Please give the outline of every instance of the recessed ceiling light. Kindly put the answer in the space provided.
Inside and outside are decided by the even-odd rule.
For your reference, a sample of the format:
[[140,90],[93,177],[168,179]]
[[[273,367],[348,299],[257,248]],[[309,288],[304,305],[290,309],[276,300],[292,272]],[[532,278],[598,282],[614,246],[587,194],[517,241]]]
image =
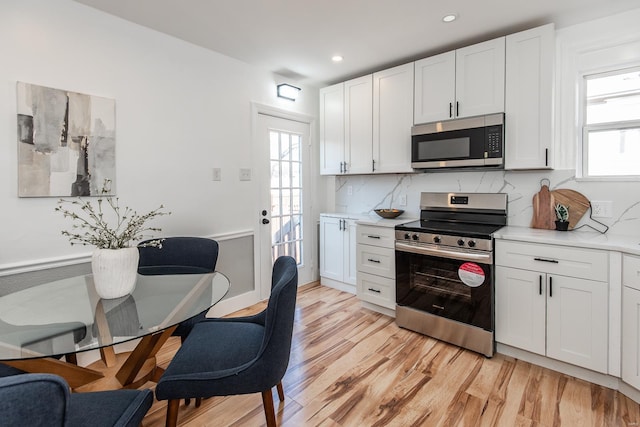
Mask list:
[[457,18],[457,14],[446,14],[442,19],[443,22],[447,23],[455,21]]
[[339,55],[333,55],[335,56],[331,56],[333,57],[331,58],[333,62],[342,62],[343,60],[343,56]]

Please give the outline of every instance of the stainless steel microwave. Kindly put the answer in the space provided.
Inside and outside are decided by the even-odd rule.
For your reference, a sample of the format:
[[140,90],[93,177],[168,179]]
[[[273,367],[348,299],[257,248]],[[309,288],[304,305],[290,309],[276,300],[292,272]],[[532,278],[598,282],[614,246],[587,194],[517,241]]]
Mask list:
[[485,167],[499,169],[504,168],[504,113],[431,123],[412,127],[411,148],[411,166],[416,169],[456,168],[461,167],[481,168]]

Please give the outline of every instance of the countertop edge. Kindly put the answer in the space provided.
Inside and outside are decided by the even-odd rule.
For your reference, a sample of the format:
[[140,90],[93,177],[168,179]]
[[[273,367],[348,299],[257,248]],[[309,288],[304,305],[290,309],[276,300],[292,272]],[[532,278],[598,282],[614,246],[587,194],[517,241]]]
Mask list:
[[629,254],[636,255],[640,255],[640,238],[613,234],[603,234],[595,232],[577,231],[562,231],[535,229],[524,227],[510,226],[506,226],[492,234],[495,239],[557,245],[584,248],[623,252]]

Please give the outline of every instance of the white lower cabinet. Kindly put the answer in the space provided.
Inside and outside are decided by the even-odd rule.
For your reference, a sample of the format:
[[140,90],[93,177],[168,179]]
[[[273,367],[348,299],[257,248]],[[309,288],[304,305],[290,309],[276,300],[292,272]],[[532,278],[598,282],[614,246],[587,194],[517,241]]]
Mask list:
[[363,301],[391,310],[395,310],[395,263],[394,228],[364,225],[358,225],[356,230],[357,256],[357,295]]
[[623,271],[622,278],[623,282],[622,333],[622,380],[637,389],[640,389],[640,257],[628,255],[624,255],[623,260]]
[[[354,219],[324,215],[320,215],[320,269],[321,283],[340,288],[342,290],[348,290],[356,284],[356,245],[355,241],[356,235],[356,225]],[[351,290],[355,293],[355,289]],[[329,279],[328,281],[322,279]]]
[[511,346],[603,373],[608,373],[608,259],[606,251],[496,240],[496,255],[495,295],[496,303],[496,341]]

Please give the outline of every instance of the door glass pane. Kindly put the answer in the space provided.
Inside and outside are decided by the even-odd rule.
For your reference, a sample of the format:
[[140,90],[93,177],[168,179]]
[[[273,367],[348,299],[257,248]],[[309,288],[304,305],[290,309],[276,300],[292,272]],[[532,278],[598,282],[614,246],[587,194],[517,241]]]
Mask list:
[[302,178],[300,174],[301,164],[298,162],[292,162],[291,165],[291,187],[301,187],[301,180]]
[[301,136],[279,131],[270,131],[271,177],[271,198],[272,210],[271,215],[272,245],[272,254],[275,260],[278,256],[287,255],[294,257],[299,265],[302,263],[302,242],[303,236],[302,213],[302,198],[303,191],[302,187]]

